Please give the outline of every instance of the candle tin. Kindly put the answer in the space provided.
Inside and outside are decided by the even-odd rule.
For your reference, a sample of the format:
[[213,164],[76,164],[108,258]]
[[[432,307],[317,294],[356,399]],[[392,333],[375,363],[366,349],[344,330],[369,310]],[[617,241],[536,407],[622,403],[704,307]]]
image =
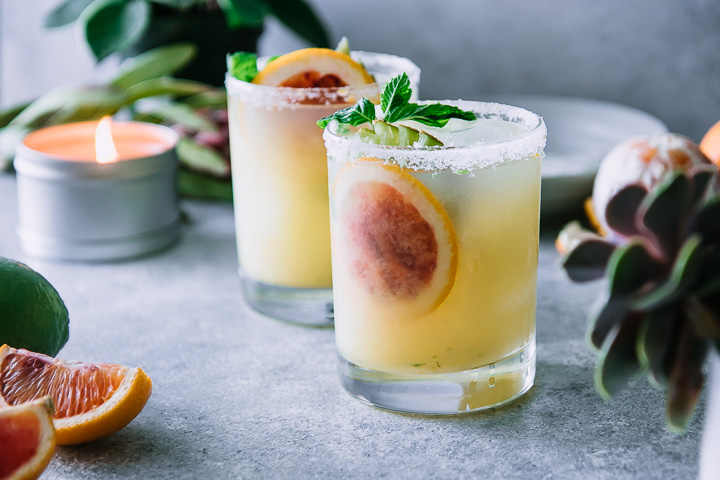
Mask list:
[[[18,215],[17,231],[23,251],[34,257],[61,260],[97,261],[122,259],[137,256],[166,247],[178,238],[180,231],[180,217],[177,199],[177,161],[175,150],[178,136],[172,129],[154,124],[142,124],[143,130],[157,141],[146,155],[134,158],[124,158],[112,164],[66,158],[56,152],[50,154],[45,147],[59,141],[72,143],[74,136],[85,135],[85,124],[74,130],[60,128],[68,125],[49,127],[28,134],[18,146],[14,163],[17,175]],[[122,144],[123,124],[118,122],[116,129]],[[93,128],[98,122],[88,122],[87,128]]]

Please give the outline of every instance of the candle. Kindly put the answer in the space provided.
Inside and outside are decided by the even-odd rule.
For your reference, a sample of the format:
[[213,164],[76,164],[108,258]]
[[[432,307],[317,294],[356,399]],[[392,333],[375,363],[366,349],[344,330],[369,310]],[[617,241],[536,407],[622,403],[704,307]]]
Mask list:
[[180,231],[176,189],[177,162],[174,149],[177,142],[177,134],[167,127],[141,122],[113,122],[107,117],[99,122],[80,122],[48,127],[29,133],[18,146],[14,163],[17,174],[18,206],[18,232],[22,248],[34,257],[67,260],[108,260],[132,257],[165,247],[176,240]]

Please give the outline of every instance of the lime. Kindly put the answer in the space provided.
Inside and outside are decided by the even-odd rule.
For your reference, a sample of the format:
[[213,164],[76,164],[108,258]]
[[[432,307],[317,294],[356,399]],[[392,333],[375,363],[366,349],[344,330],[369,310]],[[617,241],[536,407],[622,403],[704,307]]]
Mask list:
[[406,147],[413,146],[420,147],[439,146],[444,145],[439,140],[431,135],[413,128],[402,125],[395,125],[379,120],[372,122],[371,128],[363,128],[357,133],[363,142],[381,145]]
[[7,344],[15,348],[21,348],[55,357],[67,341],[69,336],[69,318],[66,306],[53,286],[40,274],[20,262],[0,257],[0,345]]

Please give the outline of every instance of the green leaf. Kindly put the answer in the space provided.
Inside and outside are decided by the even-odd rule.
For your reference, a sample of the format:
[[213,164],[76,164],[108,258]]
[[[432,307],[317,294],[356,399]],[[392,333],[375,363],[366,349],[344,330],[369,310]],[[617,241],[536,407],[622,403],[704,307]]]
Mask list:
[[616,246],[599,237],[597,238],[586,238],[569,251],[562,261],[562,266],[571,280],[575,282],[583,282],[595,280],[602,278],[605,273],[608,262]]
[[227,55],[226,60],[228,72],[235,78],[241,81],[250,82],[258,75],[257,62],[257,55],[249,52],[237,52],[232,54]]
[[641,367],[637,356],[636,347],[638,335],[642,321],[642,316],[634,313],[620,323],[611,331],[603,344],[596,367],[595,381],[597,389],[603,397],[608,398],[623,388],[631,376],[639,372]]
[[375,105],[368,99],[363,97],[353,106],[347,107],[317,121],[317,125],[321,128],[325,128],[331,120],[337,120],[339,123],[348,125],[357,126],[375,120]]
[[46,125],[60,123],[72,120],[88,120],[96,118],[97,112],[106,112],[113,113],[126,104],[127,98],[125,94],[115,89],[93,88],[61,87],[47,93],[32,103],[13,119],[9,124],[34,128]]
[[654,279],[664,269],[664,265],[651,254],[647,246],[639,241],[634,241],[615,250],[610,259],[608,266],[609,291],[611,296],[626,296],[634,293],[648,282]]
[[45,18],[44,25],[47,28],[55,28],[67,25],[76,21],[77,21],[81,14],[94,0],[65,0],[48,13]]
[[183,103],[196,109],[201,108],[210,108],[212,109],[227,108],[227,95],[225,91],[226,90],[214,89],[209,91],[190,96],[182,99],[182,103]]
[[404,73],[394,77],[383,87],[380,100],[381,109],[385,116],[384,121],[391,123],[396,120],[392,118],[393,112],[408,104],[411,98],[412,92],[408,75]]
[[691,231],[699,233],[706,242],[715,243],[720,242],[720,195],[711,199],[701,208],[693,222],[691,227]]
[[145,0],[102,0],[94,3],[84,11],[80,18],[86,40],[97,60],[102,60],[113,53],[121,51],[134,43],[144,34],[150,22],[151,10],[150,4]]
[[711,190],[710,186],[716,182],[714,181],[718,173],[717,167],[714,165],[698,165],[692,168],[691,174],[693,182],[693,197],[691,201],[692,206],[695,206],[701,203],[706,197]]
[[183,104],[177,103],[151,102],[153,103],[141,103],[137,105],[137,109],[138,113],[153,116],[159,119],[164,123],[170,125],[177,124],[192,131],[217,131],[216,125],[211,121],[198,113],[191,107]]
[[140,99],[150,97],[162,95],[169,95],[183,97],[197,94],[213,90],[213,87],[203,83],[189,80],[178,79],[171,77],[158,77],[141,82],[128,88],[126,92],[130,102],[134,102]]
[[247,26],[253,26],[261,24],[267,12],[267,8],[264,2],[257,0],[216,0],[225,15],[227,25],[232,29]]
[[180,163],[194,171],[202,173],[206,173],[216,177],[228,177],[230,174],[230,165],[228,160],[211,148],[197,144],[192,139],[185,137],[181,137],[178,142],[177,147],[177,153]]
[[392,120],[386,120],[391,122],[404,121],[415,121],[429,126],[442,127],[446,125],[451,118],[456,118],[468,121],[472,121],[476,119],[475,113],[463,110],[455,106],[436,104],[425,104],[421,105],[415,104],[409,104],[391,112]]
[[232,185],[230,181],[216,179],[181,168],[178,172],[178,189],[180,194],[184,196],[194,197],[228,202],[232,202]]
[[19,105],[15,105],[0,111],[0,128],[7,126],[13,119],[29,106],[33,102],[27,102]]
[[686,323],[678,340],[678,349],[668,387],[666,417],[666,422],[671,431],[675,433],[682,433],[686,430],[696,406],[704,383],[702,368],[710,349],[710,342],[698,338],[693,332],[690,324]]
[[657,186],[643,201],[640,210],[643,226],[652,233],[662,252],[668,258],[673,258],[679,246],[683,224],[691,199],[690,183],[688,178],[682,172],[676,171],[671,174],[667,180]]
[[669,353],[673,350],[673,346],[680,319],[678,315],[678,307],[675,305],[656,311],[646,312],[638,335],[637,350],[637,355],[641,365],[649,370],[651,381],[660,386],[666,385],[668,378],[663,367]]
[[270,11],[276,18],[291,30],[309,42],[314,46],[319,47],[329,47],[329,38],[325,28],[312,8],[305,0],[264,0]]
[[705,302],[693,296],[689,296],[686,300],[684,305],[686,317],[693,323],[696,333],[703,338],[710,339],[717,343],[720,342],[720,317],[715,309],[719,305],[713,305],[711,300]]
[[662,308],[686,294],[693,286],[701,273],[705,258],[700,236],[694,235],[684,243],[676,258],[669,276],[658,286],[634,299],[632,303],[632,308],[638,310],[648,310]]
[[122,64],[119,73],[108,83],[121,89],[127,89],[141,82],[151,79],[170,75],[188,64],[195,54],[196,48],[192,44],[178,43],[156,48],[148,51]]
[[608,202],[605,212],[605,217],[609,227],[613,230],[625,236],[630,236],[638,234],[639,230],[636,221],[638,210],[648,192],[647,188],[639,184],[632,184],[623,188],[613,195]]

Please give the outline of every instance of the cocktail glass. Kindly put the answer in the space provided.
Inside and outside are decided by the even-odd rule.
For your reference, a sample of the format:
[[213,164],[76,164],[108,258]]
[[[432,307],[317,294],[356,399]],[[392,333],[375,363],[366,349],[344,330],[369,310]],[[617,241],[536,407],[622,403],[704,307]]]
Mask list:
[[330,123],[323,133],[328,152],[336,340],[340,361],[340,376],[343,387],[352,395],[369,404],[397,411],[427,414],[453,414],[483,409],[507,403],[532,388],[535,371],[535,323],[541,159],[547,130],[541,117],[522,108],[486,103],[458,101],[449,103],[477,114],[477,122],[450,121],[446,127],[432,132],[445,146],[428,148],[398,147],[367,144],[336,123]]
[[275,318],[295,323],[320,326],[332,324],[333,318],[326,156],[321,130],[316,125],[317,120],[356,102],[360,97],[368,97],[377,101],[382,84],[397,73],[407,72],[415,86],[419,83],[420,69],[410,60],[390,55],[365,52],[353,52],[353,58],[361,62],[376,79],[376,83],[357,87],[323,88],[295,88],[264,86],[241,81],[228,76],[226,82],[229,100],[229,122],[237,247],[243,294],[248,305],[259,312]]

